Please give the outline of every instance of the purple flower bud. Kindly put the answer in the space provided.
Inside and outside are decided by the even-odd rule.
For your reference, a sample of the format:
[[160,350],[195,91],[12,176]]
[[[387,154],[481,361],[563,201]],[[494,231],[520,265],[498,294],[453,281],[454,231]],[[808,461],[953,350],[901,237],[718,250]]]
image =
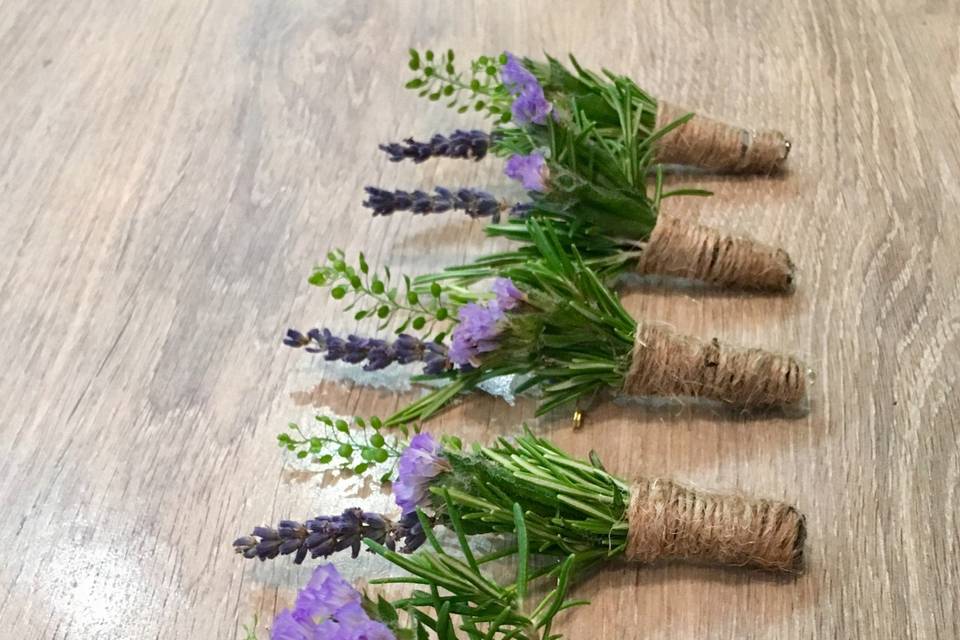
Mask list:
[[439,443],[429,433],[423,432],[413,437],[410,443],[401,455],[398,464],[398,476],[392,487],[396,502],[402,509],[404,514],[415,512],[418,506],[423,507],[429,504],[429,487],[435,477],[450,470],[449,462],[442,457]]
[[548,169],[543,153],[535,152],[527,156],[516,154],[512,155],[507,161],[504,172],[507,177],[520,181],[526,190],[541,192],[546,191],[546,182],[548,175]]
[[500,74],[505,86],[514,97],[514,101],[511,107],[513,121],[520,125],[532,123],[543,125],[546,121],[546,117],[552,113],[552,105],[546,100],[543,89],[535,77],[513,54],[506,52],[507,61],[501,68]]
[[360,593],[341,576],[333,565],[324,565],[316,568],[309,582],[299,593],[294,608],[280,613],[274,621],[271,632],[272,640],[372,640],[395,640],[394,636],[384,624],[371,619],[362,606]]
[[479,366],[479,355],[496,349],[498,345],[497,339],[500,332],[499,322],[504,318],[503,310],[495,302],[485,305],[470,303],[460,308],[458,315],[459,322],[451,333],[451,343],[448,355],[451,362],[461,366],[468,365]]
[[494,281],[491,287],[496,296],[496,303],[499,308],[503,310],[510,310],[514,309],[522,303],[526,301],[526,295],[516,287],[510,278],[498,277]]

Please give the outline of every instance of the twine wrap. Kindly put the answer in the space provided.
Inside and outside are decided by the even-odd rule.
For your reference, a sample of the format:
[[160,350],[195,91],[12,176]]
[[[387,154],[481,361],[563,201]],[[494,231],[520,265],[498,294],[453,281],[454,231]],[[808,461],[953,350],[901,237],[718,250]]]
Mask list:
[[690,278],[718,286],[771,291],[789,291],[793,285],[795,266],[785,251],[746,238],[728,235],[711,228],[662,216],[658,220],[635,269],[642,274]]
[[[660,163],[697,166],[716,171],[736,173],[773,173],[786,158],[790,149],[790,144],[781,132],[768,130],[758,132],[738,127],[698,114],[660,139],[657,144],[656,158]],[[658,105],[655,125],[658,129],[689,113],[690,109],[685,109],[660,101]]]
[[794,507],[778,501],[749,499],[735,494],[726,495],[701,492],[664,479],[639,480],[632,487],[628,514],[628,534],[625,554],[627,559],[649,564],[659,560],[679,560],[758,568],[773,571],[801,571],[803,564],[803,549],[806,536],[805,518]]
[[716,340],[704,342],[692,337],[679,335],[662,326],[639,323],[636,332],[631,364],[624,383],[624,392],[629,395],[642,396],[685,396],[715,399],[732,405],[749,408],[793,405],[800,402],[805,396],[806,381],[801,363],[793,357],[774,353],[759,349],[741,349],[723,345]]

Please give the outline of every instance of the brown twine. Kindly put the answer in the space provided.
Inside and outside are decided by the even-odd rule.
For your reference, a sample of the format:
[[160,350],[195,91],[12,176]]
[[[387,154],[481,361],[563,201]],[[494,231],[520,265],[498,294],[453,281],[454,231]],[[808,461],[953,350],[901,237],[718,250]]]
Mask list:
[[629,560],[646,563],[662,560],[679,560],[753,567],[774,571],[801,571],[803,564],[803,549],[806,535],[805,518],[794,507],[778,501],[749,499],[739,495],[724,495],[701,492],[664,479],[639,480],[632,486],[628,517],[628,536],[625,555]]
[[745,238],[725,234],[711,228],[662,216],[658,220],[637,264],[638,273],[691,278],[719,286],[772,291],[788,291],[793,285],[795,266],[786,251]]
[[[790,144],[781,132],[766,130],[758,132],[738,127],[698,114],[682,125],[671,131],[658,141],[656,158],[661,163],[697,166],[716,171],[740,173],[772,173],[789,154]],[[685,109],[660,101],[657,108],[656,129],[660,128],[689,113],[690,109]]]
[[785,406],[798,403],[804,398],[806,382],[801,364],[795,358],[758,349],[740,349],[723,345],[718,341],[704,342],[692,337],[679,335],[662,326],[639,323],[636,332],[631,364],[624,383],[624,392],[629,395],[642,396],[684,396],[710,398],[741,407]]

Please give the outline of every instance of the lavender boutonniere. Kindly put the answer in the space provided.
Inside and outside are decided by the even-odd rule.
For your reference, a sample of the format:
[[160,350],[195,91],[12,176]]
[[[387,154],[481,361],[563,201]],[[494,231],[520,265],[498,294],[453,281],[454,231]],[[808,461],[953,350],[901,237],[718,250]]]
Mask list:
[[[418,516],[421,524],[419,543],[405,546],[401,553],[414,555],[434,526],[453,528],[464,546],[468,536],[517,532],[517,513],[525,519],[524,543],[541,555],[569,562],[572,575],[616,557],[644,563],[672,560],[750,567],[775,571],[800,572],[806,533],[804,518],[795,508],[782,502],[749,498],[738,494],[707,493],[666,479],[643,478],[628,482],[606,471],[594,453],[585,461],[570,456],[548,441],[527,431],[511,441],[502,438],[493,446],[474,446],[467,452],[457,438],[436,439],[421,432],[401,454],[400,472],[393,486],[396,499],[405,512],[402,522]],[[261,527],[233,543],[237,551],[247,557],[265,559],[291,554],[298,564],[328,534],[304,532],[284,521],[277,530]],[[363,536],[371,549],[386,549],[383,525],[360,529],[350,520],[350,543],[358,548],[357,536]]]
[[[420,214],[461,210],[473,217],[489,217],[493,223],[484,228],[488,234],[522,242],[524,250],[491,255],[433,276],[464,285],[491,274],[484,266],[522,259],[535,247],[522,228],[523,218],[533,216],[549,219],[559,227],[586,262],[606,279],[623,272],[687,278],[717,286],[775,291],[790,291],[794,280],[794,264],[783,250],[707,227],[660,215],[662,203],[676,196],[709,195],[705,190],[685,188],[664,189],[660,161],[677,162],[677,148],[688,149],[691,131],[701,130],[703,119],[661,107],[628,78],[607,72],[603,76],[584,70],[573,58],[574,73],[552,58],[545,65],[507,53],[470,68],[485,79],[470,81],[471,95],[499,121],[484,139],[482,131],[456,132],[451,136],[434,135],[437,144],[408,141],[382,145],[394,161],[408,157],[420,162],[428,157],[477,157],[464,152],[466,140],[507,159],[505,174],[523,184],[531,200],[507,203],[476,189],[438,189],[438,195],[368,187],[369,198],[364,202],[376,215],[405,210]],[[422,69],[435,69],[422,82],[451,91],[451,106],[463,99],[465,80],[461,74],[428,64]],[[468,194],[464,204],[443,194]],[[649,175],[657,176],[651,192],[647,184]],[[480,207],[469,194],[482,193]],[[668,121],[659,116],[672,114]]]
[[[742,349],[676,334],[666,327],[633,319],[599,277],[579,256],[569,256],[563,238],[549,222],[532,218],[523,224],[536,249],[536,254],[496,272],[500,274],[486,290],[469,289],[432,282],[429,303],[423,305],[414,289],[407,301],[417,300],[417,311],[432,316],[407,316],[400,328],[413,323],[436,331],[430,349],[418,343],[410,362],[426,362],[425,377],[447,382],[385,420],[388,427],[427,419],[463,393],[471,391],[486,380],[507,375],[525,376],[518,392],[536,389],[542,397],[538,415],[565,404],[586,400],[603,391],[627,396],[700,397],[738,407],[753,408],[798,405],[806,396],[806,371],[797,358],[756,349]],[[334,297],[344,297],[344,282],[355,282],[355,305],[366,299],[364,284],[356,282],[356,271],[338,257],[336,266],[321,268],[323,286],[331,287]],[[377,316],[385,322],[408,313],[406,304],[388,302]],[[350,360],[370,363],[370,352],[357,348]],[[372,341],[353,337],[351,344],[366,345]],[[387,360],[385,356],[374,361],[377,365]],[[405,300],[398,292],[393,299]]]

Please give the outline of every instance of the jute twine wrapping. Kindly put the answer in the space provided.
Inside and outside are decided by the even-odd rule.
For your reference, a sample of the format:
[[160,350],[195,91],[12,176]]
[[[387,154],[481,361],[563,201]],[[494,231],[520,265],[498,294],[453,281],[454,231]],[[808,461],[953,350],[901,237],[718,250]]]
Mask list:
[[[735,126],[698,114],[682,125],[671,131],[658,141],[656,157],[659,162],[670,164],[680,164],[701,167],[717,171],[739,173],[772,173],[788,156],[790,145],[782,133],[775,131],[754,131]],[[657,130],[692,111],[660,101],[657,108],[656,126]]]
[[786,251],[745,238],[725,234],[705,226],[685,222],[666,216],[660,216],[637,264],[638,273],[691,278],[718,286],[773,291],[788,291],[793,286],[795,267]]
[[650,564],[659,560],[679,560],[759,568],[774,571],[798,571],[802,569],[804,540],[806,536],[805,519],[794,507],[777,501],[748,499],[742,496],[704,493],[668,480],[640,480],[632,486],[628,517],[627,559]]
[[636,332],[631,365],[625,378],[624,391],[627,395],[644,396],[684,396],[710,398],[737,406],[749,408],[794,405],[805,397],[806,380],[801,363],[793,357],[757,349],[742,349],[723,345],[716,340],[704,342],[692,337],[679,335],[662,326],[639,323]]

